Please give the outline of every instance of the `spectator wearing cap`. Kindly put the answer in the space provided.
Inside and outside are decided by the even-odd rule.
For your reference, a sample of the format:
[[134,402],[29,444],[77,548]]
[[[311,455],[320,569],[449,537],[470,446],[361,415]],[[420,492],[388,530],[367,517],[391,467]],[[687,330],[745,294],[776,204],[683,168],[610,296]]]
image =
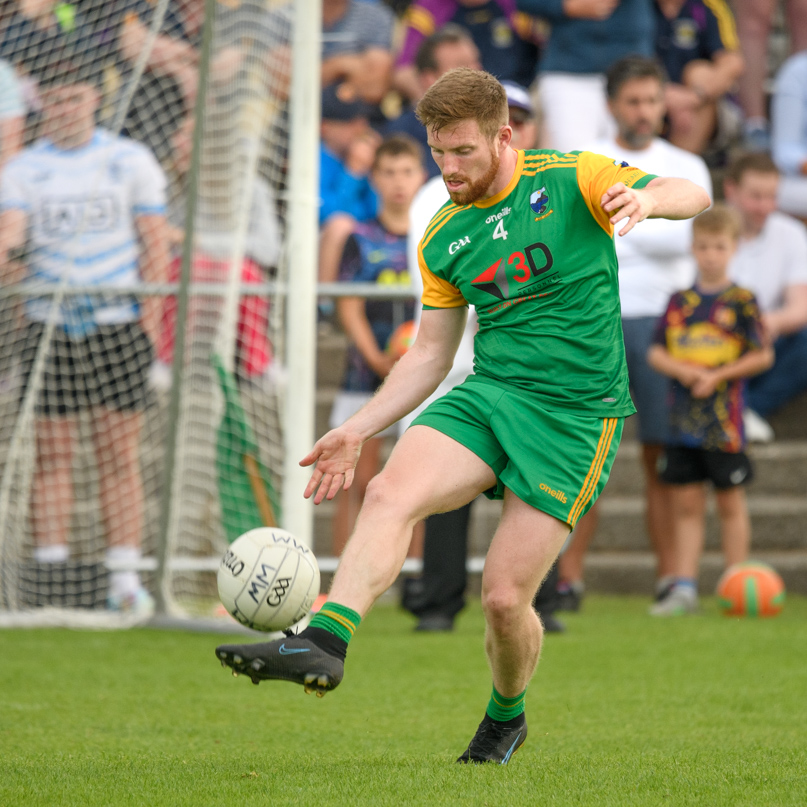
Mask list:
[[[459,25],[449,23],[422,41],[415,60],[415,68],[420,94],[424,93],[430,87],[448,70],[460,67],[480,69],[479,51],[469,33]],[[397,118],[388,122],[384,130],[384,135],[399,134],[406,134],[412,137],[423,147],[424,165],[429,178],[439,176],[440,172],[431,155],[427,140],[427,133],[425,128],[415,115],[414,107],[410,106]]]
[[395,86],[412,101],[417,101],[425,91],[418,77],[417,55],[424,40],[436,33],[444,26],[451,23],[458,25],[468,31],[478,50],[482,68],[491,73],[501,80],[510,80],[526,85],[532,81],[540,43],[543,39],[543,25],[537,20],[517,10],[515,0],[414,0],[405,13],[403,45],[396,62],[395,73]]
[[614,136],[615,126],[608,110],[605,90],[606,72],[615,61],[628,55],[653,56],[655,24],[652,0],[517,0],[518,8],[528,13],[546,18],[551,26],[551,32],[539,64],[539,85],[546,146],[563,151],[578,150],[594,140]]
[[511,142],[512,147],[516,149],[530,149],[535,148],[538,142],[539,128],[534,105],[527,89],[523,86],[511,81],[503,81],[502,84],[506,91],[509,113],[509,124],[513,130],[513,134]]
[[[417,631],[449,631],[453,629],[455,617],[465,606],[464,592],[467,584],[466,564],[469,520],[471,503],[452,512],[434,515],[426,519],[423,555],[423,575],[419,578],[409,578],[404,589],[403,606],[418,617]],[[416,299],[420,298],[420,273],[418,261],[418,244],[432,217],[449,198],[443,179],[440,175],[430,180],[420,189],[410,208],[410,224],[408,244],[408,264]],[[502,82],[507,95],[510,115],[509,123],[513,129],[512,145],[518,149],[534,149],[537,127],[534,118],[534,109],[526,88],[512,82]],[[478,326],[475,312],[472,306],[466,327],[451,370],[434,394],[416,410],[403,418],[400,425],[404,431],[428,403],[445,394],[472,373],[474,360],[473,341]],[[536,595],[534,606],[540,613],[547,631],[561,631],[564,627],[553,615],[557,601],[555,594],[557,572],[554,566],[549,576]]]

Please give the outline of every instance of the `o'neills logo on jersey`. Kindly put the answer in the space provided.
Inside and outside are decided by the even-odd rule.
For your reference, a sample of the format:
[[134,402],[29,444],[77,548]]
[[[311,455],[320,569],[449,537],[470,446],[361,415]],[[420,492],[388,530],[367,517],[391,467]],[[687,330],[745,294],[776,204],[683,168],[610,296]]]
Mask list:
[[504,217],[510,214],[513,210],[509,207],[504,207],[499,213],[489,216],[486,220],[487,224],[493,223],[499,221]]
[[542,482],[539,486],[540,490],[550,495],[558,500],[562,503],[567,503],[567,498],[564,492],[558,490],[552,489],[547,485]]

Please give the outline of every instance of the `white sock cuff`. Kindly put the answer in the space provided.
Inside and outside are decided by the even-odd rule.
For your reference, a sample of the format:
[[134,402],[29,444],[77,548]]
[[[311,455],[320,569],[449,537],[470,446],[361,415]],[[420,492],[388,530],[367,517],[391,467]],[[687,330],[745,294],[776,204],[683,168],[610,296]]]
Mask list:
[[67,544],[59,544],[57,545],[39,546],[35,548],[35,560],[40,563],[65,563],[69,558],[69,548]]
[[141,551],[139,547],[127,546],[116,546],[107,548],[106,554],[106,558],[108,562],[124,564],[138,561],[141,557]]

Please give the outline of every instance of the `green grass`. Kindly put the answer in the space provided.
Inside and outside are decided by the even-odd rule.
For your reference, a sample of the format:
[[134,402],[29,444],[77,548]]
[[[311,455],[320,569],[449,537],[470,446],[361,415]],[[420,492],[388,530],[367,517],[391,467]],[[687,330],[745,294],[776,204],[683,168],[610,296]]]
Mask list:
[[413,635],[411,618],[391,607],[380,607],[367,618],[350,650],[346,680],[322,701],[286,683],[252,685],[244,678],[233,679],[216,662],[212,650],[222,637],[143,630],[127,632],[0,631],[0,806],[106,805],[315,805],[688,805],[770,807],[807,804],[807,600],[792,597],[781,617],[768,621],[726,620],[708,603],[705,616],[667,621],[650,620],[643,600],[589,597],[583,613],[568,617],[568,633],[547,638],[543,660],[528,694],[529,738],[509,767],[454,765],[481,718],[489,695],[490,682],[482,647],[482,618],[478,603],[471,605],[451,635]]

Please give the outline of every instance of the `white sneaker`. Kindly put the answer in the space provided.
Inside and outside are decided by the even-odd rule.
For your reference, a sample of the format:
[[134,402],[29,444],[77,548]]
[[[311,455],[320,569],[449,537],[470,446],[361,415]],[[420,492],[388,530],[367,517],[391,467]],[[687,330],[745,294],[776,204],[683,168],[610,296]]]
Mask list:
[[150,617],[154,614],[155,608],[155,602],[153,598],[146,589],[141,587],[133,593],[122,595],[110,595],[107,599],[107,610],[128,614],[139,617],[146,618]]
[[743,413],[743,420],[746,438],[748,442],[763,443],[770,443],[776,438],[773,430],[769,423],[752,409],[746,408]]
[[165,393],[171,390],[173,378],[173,371],[171,366],[158,359],[150,365],[148,376],[148,382],[152,389],[159,393]]
[[650,615],[663,617],[683,615],[697,613],[699,609],[699,604],[697,594],[690,586],[678,586],[673,587],[667,596],[652,605],[649,610]]

